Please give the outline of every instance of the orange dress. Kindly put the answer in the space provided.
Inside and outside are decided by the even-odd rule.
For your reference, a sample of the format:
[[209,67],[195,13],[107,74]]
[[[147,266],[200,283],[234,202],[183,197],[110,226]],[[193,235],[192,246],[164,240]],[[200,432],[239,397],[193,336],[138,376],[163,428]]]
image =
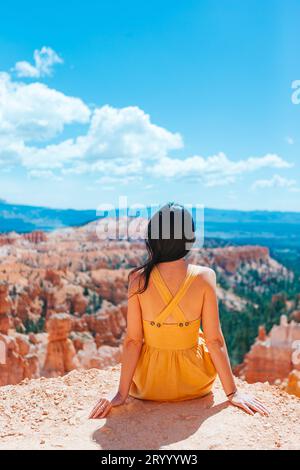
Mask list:
[[[183,297],[198,274],[197,266],[189,265],[187,274],[177,293],[173,296],[164,281],[157,267],[152,270],[151,275],[155,286],[165,304],[163,309],[153,322],[143,320],[144,342],[130,390],[130,395],[139,399],[163,401],[180,401],[203,396],[210,392],[216,376],[216,371],[205,344],[203,334],[200,328],[200,319],[193,321],[188,321],[178,304]],[[163,323],[171,315],[176,319],[178,323]]]

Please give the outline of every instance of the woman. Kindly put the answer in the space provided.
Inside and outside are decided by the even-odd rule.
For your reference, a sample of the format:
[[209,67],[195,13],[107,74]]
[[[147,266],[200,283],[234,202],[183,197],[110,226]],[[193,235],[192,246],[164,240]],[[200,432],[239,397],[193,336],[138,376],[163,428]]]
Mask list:
[[268,410],[257,398],[240,392],[236,387],[219,321],[216,291],[216,277],[214,271],[207,267],[188,264],[185,258],[195,240],[195,231],[194,222],[189,212],[182,206],[175,204],[167,204],[154,215],[148,224],[146,246],[149,255],[146,263],[132,271],[129,277],[127,331],[124,343],[121,373],[118,391],[112,399],[101,398],[90,414],[90,418],[104,418],[112,408],[123,404],[129,395],[143,400],[178,401],[200,397],[209,393],[218,374],[226,396],[232,405],[238,406],[252,415],[256,412],[268,416]]

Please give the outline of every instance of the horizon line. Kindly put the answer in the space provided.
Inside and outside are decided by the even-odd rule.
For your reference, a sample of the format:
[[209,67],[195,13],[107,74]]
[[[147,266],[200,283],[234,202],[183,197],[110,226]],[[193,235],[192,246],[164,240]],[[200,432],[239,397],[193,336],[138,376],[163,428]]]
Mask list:
[[[65,211],[88,212],[97,212],[98,208],[85,208],[63,207],[47,206],[49,205],[41,206],[33,204],[19,203],[10,202],[4,199],[0,199],[0,205],[2,205],[28,207],[43,209]],[[284,210],[262,209],[245,209],[233,208],[211,207],[202,205],[204,210],[228,211],[243,212],[243,213],[256,212],[280,213],[284,213],[299,214],[300,210]],[[152,206],[150,205],[143,205],[142,209],[147,209]],[[125,207],[116,207],[115,211],[116,210],[123,210],[127,208]],[[153,205],[159,207],[165,203],[160,204],[158,203]],[[134,209],[139,210],[138,205]],[[109,212],[115,209],[109,209],[108,212]],[[191,208],[196,208],[196,204]],[[130,204],[127,207],[129,209]]]

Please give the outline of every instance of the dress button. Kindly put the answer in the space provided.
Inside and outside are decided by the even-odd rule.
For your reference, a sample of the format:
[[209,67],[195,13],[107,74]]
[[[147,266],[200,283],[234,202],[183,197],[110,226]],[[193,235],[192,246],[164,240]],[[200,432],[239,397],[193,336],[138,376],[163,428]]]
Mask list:
[[188,326],[189,324],[189,322],[185,322],[185,326]]
[[152,325],[150,326],[152,326],[156,325],[155,324],[154,320],[153,322],[152,320],[150,324]]
[[183,323],[179,323],[179,327],[183,327],[184,326]]
[[157,323],[156,326],[159,327],[162,325],[159,323]]

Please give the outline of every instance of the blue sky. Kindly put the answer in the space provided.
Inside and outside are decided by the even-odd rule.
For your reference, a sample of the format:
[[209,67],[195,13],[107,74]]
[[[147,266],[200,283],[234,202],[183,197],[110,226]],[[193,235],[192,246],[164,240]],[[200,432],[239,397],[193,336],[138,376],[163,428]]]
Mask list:
[[299,157],[300,143],[300,104],[292,104],[292,82],[300,79],[300,34],[299,30],[300,2],[295,0],[202,0],[140,2],[131,0],[43,2],[30,0],[4,3],[1,7],[0,59],[0,197],[11,202],[57,207],[94,208],[106,202],[117,204],[119,196],[127,196],[129,204],[163,203],[170,200],[221,208],[288,210],[300,211],[300,187]]

